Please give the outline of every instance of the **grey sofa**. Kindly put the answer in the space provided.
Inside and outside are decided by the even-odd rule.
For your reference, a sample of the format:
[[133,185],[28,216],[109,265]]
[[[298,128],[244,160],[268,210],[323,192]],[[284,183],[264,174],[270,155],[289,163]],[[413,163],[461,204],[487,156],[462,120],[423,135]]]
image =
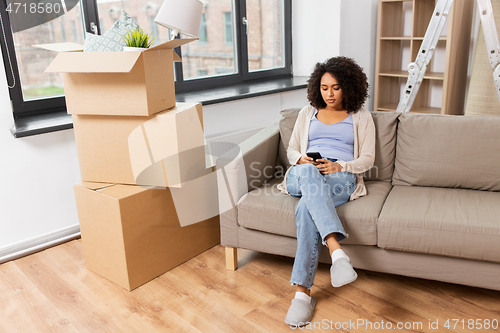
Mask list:
[[[377,134],[375,166],[365,174],[368,195],[336,208],[349,237],[341,243],[356,268],[500,290],[500,153],[500,118],[435,115],[401,114],[390,112],[372,112]],[[217,167],[224,169],[225,184],[230,194],[220,200],[233,203],[221,213],[221,244],[226,247],[226,262],[228,269],[237,269],[236,248],[243,248],[262,252],[294,257],[296,248],[295,208],[299,199],[279,192],[276,187],[288,165],[286,150],[299,109],[283,110],[281,120],[263,130],[240,145],[217,160]],[[320,256],[320,262],[331,262],[325,247]]]

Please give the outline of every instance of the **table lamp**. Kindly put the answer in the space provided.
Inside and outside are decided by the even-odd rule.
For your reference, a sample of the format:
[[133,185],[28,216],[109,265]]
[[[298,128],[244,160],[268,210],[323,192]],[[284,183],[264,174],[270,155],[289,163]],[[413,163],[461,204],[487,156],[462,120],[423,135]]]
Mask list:
[[202,12],[203,8],[203,4],[197,0],[164,0],[163,4],[162,4],[154,21],[158,24],[167,28],[171,29],[171,39],[174,39],[179,32],[193,37],[198,38]]

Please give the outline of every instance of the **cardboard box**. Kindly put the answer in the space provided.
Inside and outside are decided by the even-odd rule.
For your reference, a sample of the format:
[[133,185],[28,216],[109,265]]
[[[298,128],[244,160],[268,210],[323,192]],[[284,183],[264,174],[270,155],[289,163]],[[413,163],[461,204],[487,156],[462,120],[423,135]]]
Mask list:
[[64,86],[67,110],[69,114],[124,115],[148,116],[175,106],[175,88],[173,62],[181,60],[172,49],[190,42],[196,39],[174,39],[143,51],[121,52],[82,52],[83,46],[73,43],[66,43],[33,45],[37,47],[59,52],[44,72],[62,73]]
[[179,103],[176,107],[149,117],[74,115],[73,123],[82,181],[113,183],[118,184],[133,184],[158,187],[182,187],[182,184],[192,179],[200,172],[205,169],[205,143],[203,129],[203,118],[202,107],[200,103]]
[[[81,231],[85,262],[87,268],[128,290],[132,290],[212,247],[220,243],[219,217],[215,216],[194,224],[182,227],[176,213],[176,209],[169,189],[145,189],[137,186],[82,182],[74,186]],[[217,192],[211,195],[217,198]]]

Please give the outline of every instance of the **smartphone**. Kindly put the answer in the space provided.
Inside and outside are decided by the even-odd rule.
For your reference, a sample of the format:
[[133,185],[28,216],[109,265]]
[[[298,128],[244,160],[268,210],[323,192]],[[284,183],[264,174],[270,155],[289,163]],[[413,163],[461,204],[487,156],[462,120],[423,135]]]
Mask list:
[[306,156],[313,158],[314,162],[315,161],[318,159],[322,159],[322,157],[320,153],[318,152],[309,152],[305,154],[308,155]]

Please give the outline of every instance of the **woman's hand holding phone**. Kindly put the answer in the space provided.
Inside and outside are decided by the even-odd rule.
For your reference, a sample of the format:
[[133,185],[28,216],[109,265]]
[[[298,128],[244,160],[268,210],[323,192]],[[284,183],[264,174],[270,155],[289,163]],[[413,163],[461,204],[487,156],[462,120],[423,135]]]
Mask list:
[[309,163],[314,165],[318,165],[319,164],[317,161],[322,158],[321,154],[317,152],[308,152],[300,158],[297,164],[302,164]]
[[319,171],[323,174],[328,174],[342,171],[342,166],[339,164],[328,159],[323,158],[320,153],[316,152],[308,152],[307,154],[302,156],[296,164],[302,164],[309,163],[315,165]]
[[302,164],[311,163],[309,164],[317,165],[318,163],[313,158],[306,155],[304,155],[298,160],[297,164]]
[[339,163],[330,161],[331,160],[325,159],[320,159],[316,160],[319,163],[316,166],[320,172],[320,173],[325,174],[329,174],[342,171],[342,167]]

